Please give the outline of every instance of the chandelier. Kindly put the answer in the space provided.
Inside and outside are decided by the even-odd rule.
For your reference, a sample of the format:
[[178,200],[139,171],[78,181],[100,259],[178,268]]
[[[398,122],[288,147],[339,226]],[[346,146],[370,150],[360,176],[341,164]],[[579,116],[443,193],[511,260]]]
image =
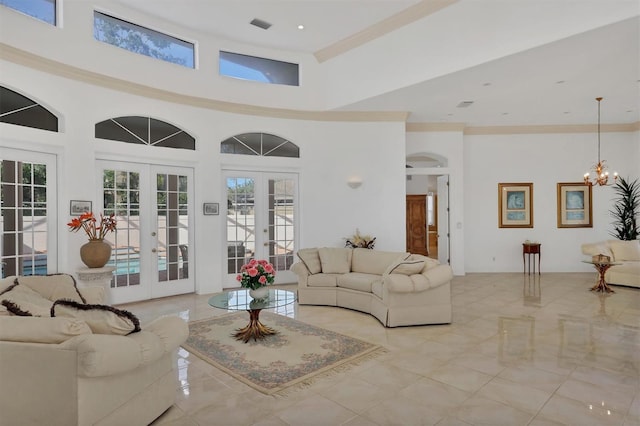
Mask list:
[[[584,174],[584,180],[585,184],[603,186],[608,185],[609,178],[609,174],[605,160],[601,160],[600,155],[600,102],[604,98],[600,97],[595,98],[598,103],[598,123],[597,127],[598,143],[598,162],[593,166],[591,171]],[[615,183],[618,177],[618,173],[614,173],[613,182]]]

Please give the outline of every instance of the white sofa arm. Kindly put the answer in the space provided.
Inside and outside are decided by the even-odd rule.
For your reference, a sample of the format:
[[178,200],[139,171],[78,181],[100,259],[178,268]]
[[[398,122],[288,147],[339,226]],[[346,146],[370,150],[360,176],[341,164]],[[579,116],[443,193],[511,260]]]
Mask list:
[[77,351],[77,375],[85,377],[99,377],[113,375],[132,370],[142,364],[143,360],[140,344],[135,340],[127,336],[96,334],[88,334],[72,338],[58,345],[61,349]]
[[311,273],[303,262],[300,261],[295,263],[290,267],[290,270],[296,274],[299,278],[305,278],[312,274]]
[[453,277],[452,268],[448,265],[439,265],[426,270],[419,274],[410,275],[396,274],[393,273],[382,276],[389,292],[402,293],[420,292],[443,285],[450,281]]
[[[47,344],[10,342],[0,341],[0,424],[51,425],[77,425],[77,397],[76,352],[69,350],[61,350],[59,345]],[[38,407],[33,407],[36,400]]]

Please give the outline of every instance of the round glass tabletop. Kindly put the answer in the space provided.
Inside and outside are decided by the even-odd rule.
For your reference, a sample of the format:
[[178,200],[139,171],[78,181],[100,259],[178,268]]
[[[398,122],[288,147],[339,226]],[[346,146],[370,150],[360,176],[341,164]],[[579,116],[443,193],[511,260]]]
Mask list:
[[249,289],[240,289],[221,292],[211,297],[208,302],[210,306],[223,309],[232,310],[252,310],[276,308],[293,303],[296,299],[295,292],[286,290],[276,289],[268,289],[268,298],[262,299],[253,299],[249,294]]

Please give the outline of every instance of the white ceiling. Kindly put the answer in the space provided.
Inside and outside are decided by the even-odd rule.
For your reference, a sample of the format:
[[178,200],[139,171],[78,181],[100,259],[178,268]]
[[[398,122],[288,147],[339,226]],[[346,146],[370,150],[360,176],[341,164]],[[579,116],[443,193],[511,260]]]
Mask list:
[[[383,94],[373,94],[370,98],[337,108],[343,110],[409,111],[411,122],[445,123],[464,123],[469,126],[581,124],[593,124],[597,118],[597,96],[602,96],[602,123],[633,123],[640,120],[640,47],[639,33],[640,0],[605,0],[637,5],[638,12],[635,17],[608,24],[537,47]],[[177,24],[222,38],[258,46],[313,54],[422,2],[415,0],[122,0],[126,6]],[[554,0],[577,8],[588,7],[603,0]],[[274,24],[268,31],[248,25],[254,17]],[[494,2],[499,0],[463,0],[455,6],[457,12],[464,13],[464,7],[476,1]],[[472,106],[462,109],[455,106],[465,100],[474,101]],[[451,22],[452,29],[461,22]],[[510,0],[526,2],[543,0]],[[297,30],[300,23],[306,29]],[[544,21],[539,26],[544,32]]]

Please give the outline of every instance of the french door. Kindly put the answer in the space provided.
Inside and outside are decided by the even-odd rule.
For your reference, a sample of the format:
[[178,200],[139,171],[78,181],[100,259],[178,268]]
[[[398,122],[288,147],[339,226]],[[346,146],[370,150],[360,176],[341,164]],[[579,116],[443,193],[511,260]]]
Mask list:
[[14,275],[43,275],[57,272],[57,228],[58,224],[56,191],[56,155],[4,148],[0,148],[0,261],[2,277]]
[[188,168],[108,161],[98,161],[98,181],[101,182],[98,211],[108,215],[114,213],[118,224],[116,232],[107,235],[106,240],[112,244],[112,254],[108,265],[115,268],[110,297],[113,303],[122,303],[193,292],[195,288],[193,273],[193,244],[194,239],[193,228],[188,225],[193,222],[193,170]]
[[272,263],[276,272],[275,283],[297,282],[295,276],[289,269],[293,262],[297,243],[297,198],[298,176],[293,173],[277,173],[234,171],[229,170],[224,173],[225,191],[227,195],[226,216],[226,246],[223,252],[225,258],[223,264],[227,273],[224,287],[238,287],[236,277],[242,265],[253,259],[264,259]]

